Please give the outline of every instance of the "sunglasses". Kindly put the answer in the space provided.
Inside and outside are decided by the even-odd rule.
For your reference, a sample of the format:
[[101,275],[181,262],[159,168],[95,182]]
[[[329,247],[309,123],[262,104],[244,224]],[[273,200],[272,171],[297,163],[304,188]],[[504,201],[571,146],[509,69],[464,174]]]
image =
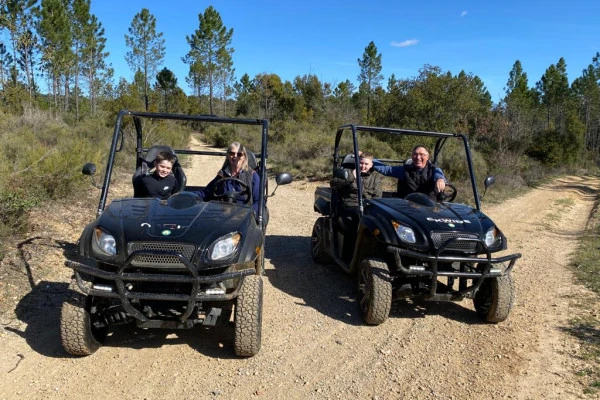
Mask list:
[[234,157],[238,156],[236,157],[240,158],[244,156],[244,153],[242,152],[228,152],[229,156]]

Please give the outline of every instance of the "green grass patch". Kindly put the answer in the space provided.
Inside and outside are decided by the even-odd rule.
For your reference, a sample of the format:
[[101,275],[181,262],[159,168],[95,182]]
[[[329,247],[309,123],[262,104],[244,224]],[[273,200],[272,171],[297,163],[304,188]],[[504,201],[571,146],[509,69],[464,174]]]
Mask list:
[[[581,345],[581,357],[589,365],[575,373],[586,383],[585,394],[597,394],[600,389],[600,320],[596,312],[598,297],[581,302],[583,317],[578,317],[571,320],[567,331],[578,339]],[[574,257],[572,264],[577,280],[600,296],[600,213],[598,209],[599,199],[596,199],[596,204],[590,216],[588,227]],[[570,205],[566,200],[565,204]]]

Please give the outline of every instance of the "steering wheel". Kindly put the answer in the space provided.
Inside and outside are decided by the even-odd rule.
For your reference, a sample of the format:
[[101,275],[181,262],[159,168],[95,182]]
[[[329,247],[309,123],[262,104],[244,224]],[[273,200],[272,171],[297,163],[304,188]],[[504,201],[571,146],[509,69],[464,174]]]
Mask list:
[[220,185],[228,181],[236,182],[240,184],[243,190],[237,191],[235,190],[227,191],[221,194],[213,193],[213,198],[231,203],[235,202],[235,201],[239,196],[246,195],[248,200],[247,199],[247,203],[250,203],[251,199],[251,192],[249,186],[244,182],[237,178],[231,177],[224,177],[218,181],[216,185]]
[[436,195],[438,201],[452,202],[456,197],[457,193],[457,189],[456,188],[453,184],[447,183],[446,184],[444,191],[436,194],[438,195]]

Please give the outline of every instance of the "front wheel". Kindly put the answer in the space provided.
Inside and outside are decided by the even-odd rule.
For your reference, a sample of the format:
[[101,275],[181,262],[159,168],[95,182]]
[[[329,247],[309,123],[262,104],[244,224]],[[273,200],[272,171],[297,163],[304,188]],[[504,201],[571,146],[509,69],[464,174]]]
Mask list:
[[244,278],[242,284],[239,294],[236,300],[235,315],[235,323],[234,346],[235,354],[239,356],[246,357],[254,356],[259,352],[261,345],[262,313],[263,299],[263,282],[261,277],[257,275],[251,275]]
[[376,259],[364,259],[360,265],[358,276],[358,299],[363,320],[368,324],[373,325],[378,325],[384,322],[389,316],[392,299],[392,287],[389,269],[385,261]]
[[493,323],[503,322],[508,316],[513,305],[515,297],[514,288],[514,280],[510,273],[500,277],[485,279],[473,299],[475,309],[480,318],[486,322]]
[[326,264],[332,262],[332,258],[327,251],[326,247],[327,221],[325,217],[319,217],[315,222],[312,232],[311,239],[311,254],[314,261],[320,264]]
[[78,356],[85,356],[93,354],[102,344],[108,333],[108,328],[105,326],[98,327],[94,325],[93,320],[94,315],[91,314],[90,309],[91,299],[86,295],[80,292],[74,280],[70,287],[70,297],[63,303],[61,311],[60,327],[61,341],[63,348],[70,354]]

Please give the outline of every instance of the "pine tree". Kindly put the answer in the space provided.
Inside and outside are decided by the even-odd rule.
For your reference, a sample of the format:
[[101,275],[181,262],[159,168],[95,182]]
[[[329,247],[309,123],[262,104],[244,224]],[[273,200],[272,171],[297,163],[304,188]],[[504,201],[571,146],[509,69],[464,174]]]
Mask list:
[[148,93],[149,85],[148,80],[149,76],[155,76],[158,68],[164,58],[165,52],[164,41],[162,32],[156,33],[156,19],[147,8],[143,8],[140,13],[135,15],[128,30],[129,35],[125,35],[126,45],[131,48],[131,51],[127,52],[125,58],[133,72],[140,70],[143,74],[144,84],[144,93],[145,110],[148,111],[149,107]]
[[232,59],[233,48],[229,47],[232,39],[233,29],[226,30],[219,13],[210,5],[204,13],[199,14],[199,27],[194,34],[185,37],[191,49],[182,60],[191,66],[188,82],[193,85],[195,92],[199,94],[203,86],[208,85],[210,114],[214,114],[214,107],[213,103],[215,87],[220,80],[226,86],[233,76]]
[[365,49],[362,59],[358,59],[358,63],[361,70],[357,80],[360,82],[360,88],[362,88],[366,91],[367,107],[367,111],[366,120],[367,124],[370,123],[370,113],[371,103],[374,91],[380,84],[384,76],[381,74],[382,66],[381,60],[382,58],[381,54],[377,54],[377,47],[372,40]]

